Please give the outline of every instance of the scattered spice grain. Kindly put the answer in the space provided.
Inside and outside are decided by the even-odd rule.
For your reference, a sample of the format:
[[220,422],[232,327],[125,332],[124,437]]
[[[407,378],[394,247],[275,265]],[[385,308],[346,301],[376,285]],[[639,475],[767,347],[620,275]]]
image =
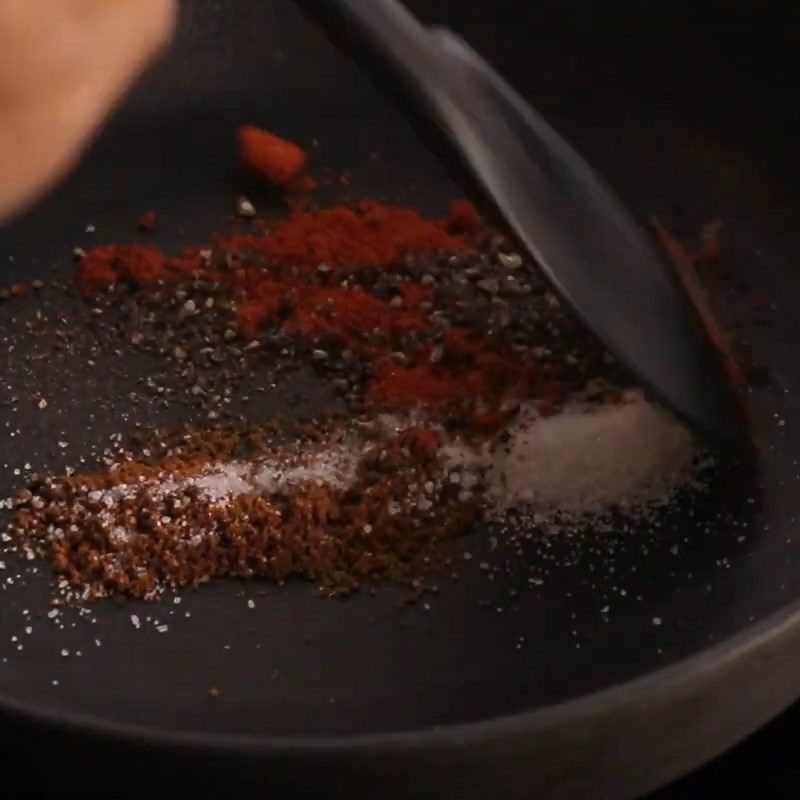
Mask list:
[[151,232],[155,229],[156,217],[155,211],[151,210],[146,210],[141,216],[138,223],[138,228],[143,232]]

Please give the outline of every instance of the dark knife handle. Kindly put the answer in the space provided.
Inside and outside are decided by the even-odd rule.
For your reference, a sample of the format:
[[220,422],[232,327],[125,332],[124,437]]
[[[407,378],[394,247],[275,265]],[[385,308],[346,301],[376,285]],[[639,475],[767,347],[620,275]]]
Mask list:
[[298,0],[299,7],[326,30],[333,42],[362,65],[370,75],[390,90],[396,91],[417,102],[425,102],[424,77],[434,66],[432,41],[429,30],[399,0]]

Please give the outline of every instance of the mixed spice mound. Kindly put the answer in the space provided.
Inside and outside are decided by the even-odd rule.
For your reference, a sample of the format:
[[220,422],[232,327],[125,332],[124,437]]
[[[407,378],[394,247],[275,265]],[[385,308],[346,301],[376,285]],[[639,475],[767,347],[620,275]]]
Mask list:
[[[325,209],[298,208],[281,220],[255,219],[172,256],[144,244],[107,245],[81,253],[76,282],[120,351],[147,355],[169,384],[153,387],[158,403],[178,403],[193,411],[191,430],[155,432],[135,446],[120,446],[94,471],[37,479],[17,497],[10,533],[19,548],[52,563],[63,598],[80,602],[115,594],[148,598],[223,576],[309,579],[325,594],[347,594],[369,581],[389,579],[417,586],[449,563],[448,543],[472,527],[535,526],[609,512],[637,514],[665,502],[698,476],[699,458],[690,434],[631,387],[627,374],[561,306],[534,264],[523,258],[503,235],[485,226],[471,202],[455,201],[445,219],[428,219],[418,211],[369,200]],[[266,364],[273,373],[311,367],[321,387],[337,396],[342,410],[303,423],[241,419],[232,404],[246,377],[258,376]],[[247,129],[240,138],[243,161],[275,182],[294,182],[307,166],[295,151]]]
[[168,446],[164,457],[141,462],[131,454],[102,472],[41,481],[17,499],[16,527],[34,549],[53,563],[66,593],[82,601],[117,592],[151,599],[166,589],[200,584],[219,576],[264,576],[280,582],[295,574],[313,580],[324,593],[344,594],[376,576],[410,583],[443,564],[438,544],[458,534],[474,516],[475,487],[449,480],[447,474],[435,468],[431,433],[413,428],[391,435],[375,421],[360,420],[357,430],[337,429],[310,439],[302,433],[289,445],[266,445],[262,431],[217,431],[186,435]]
[[698,470],[690,434],[635,392],[613,405],[581,404],[544,419],[533,404],[524,403],[501,434],[487,436],[472,429],[448,431],[442,422],[389,414],[322,421],[299,429],[219,428],[173,436],[144,454],[121,451],[103,471],[37,480],[17,498],[13,532],[30,556],[45,556],[55,567],[63,597],[82,602],[115,593],[154,599],[165,591],[199,585],[217,577],[264,577],[281,582],[294,575],[314,581],[322,594],[348,594],[369,580],[388,579],[415,586],[450,563],[446,544],[476,523],[527,526],[558,520],[561,525],[615,507],[638,513],[664,502]]

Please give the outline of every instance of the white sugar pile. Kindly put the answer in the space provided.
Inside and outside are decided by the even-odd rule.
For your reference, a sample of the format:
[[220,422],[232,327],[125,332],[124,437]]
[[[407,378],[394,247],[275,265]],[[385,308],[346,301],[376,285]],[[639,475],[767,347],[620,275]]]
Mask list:
[[507,443],[487,445],[474,449],[462,444],[446,446],[443,457],[450,468],[480,471],[484,476],[487,493],[498,509],[522,508],[551,509],[569,513],[586,514],[598,513],[612,506],[630,507],[667,500],[677,487],[689,480],[697,451],[689,432],[665,412],[650,404],[639,393],[630,393],[622,403],[597,407],[573,405],[553,417],[540,418],[532,407],[523,408],[517,421],[508,430]]

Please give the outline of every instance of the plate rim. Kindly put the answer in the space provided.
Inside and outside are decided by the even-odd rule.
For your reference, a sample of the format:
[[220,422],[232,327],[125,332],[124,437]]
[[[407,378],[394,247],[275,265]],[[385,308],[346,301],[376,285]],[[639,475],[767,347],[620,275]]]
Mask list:
[[[637,792],[650,790],[692,769],[731,746],[787,707],[800,693],[800,672],[785,651],[793,649],[800,658],[800,599],[786,605],[751,626],[695,654],[635,678],[560,703],[471,722],[373,734],[346,734],[305,736],[203,733],[123,722],[96,715],[50,709],[41,704],[22,701],[0,691],[0,716],[61,732],[100,738],[113,744],[156,747],[168,752],[198,754],[213,752],[217,756],[242,759],[271,759],[294,756],[321,757],[334,755],[411,757],[424,751],[428,756],[494,743],[513,742],[535,744],[536,738],[558,729],[578,740],[578,730],[588,722],[617,724],[616,715],[634,714],[649,704],[650,723],[664,737],[664,711],[691,697],[718,704],[703,688],[717,683],[726,695],[738,697],[734,704],[745,714],[734,727],[721,727],[711,739],[682,726],[681,757],[672,759],[644,777],[632,775]],[[742,677],[752,679],[753,668],[765,669],[759,661],[778,655],[788,667],[782,680],[772,672],[765,693],[755,696],[743,691]],[[649,759],[656,764],[660,755],[653,751]],[[693,715],[698,713],[698,704],[689,702]],[[558,746],[568,751],[567,739],[562,739]],[[686,720],[686,708],[676,718]],[[570,761],[574,769],[575,753],[571,751]],[[622,776],[622,782],[630,784],[630,776]],[[599,734],[593,725],[591,737]]]

